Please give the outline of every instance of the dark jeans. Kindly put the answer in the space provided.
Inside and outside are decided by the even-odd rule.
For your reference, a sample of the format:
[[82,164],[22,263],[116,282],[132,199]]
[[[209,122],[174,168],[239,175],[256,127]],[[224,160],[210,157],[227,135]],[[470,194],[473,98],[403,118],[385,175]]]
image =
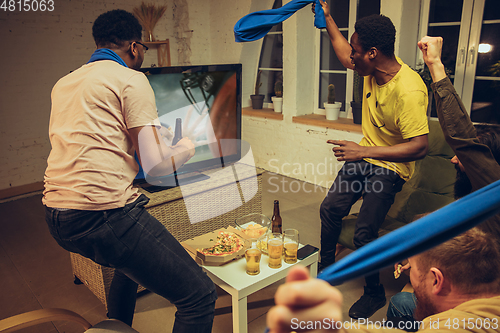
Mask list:
[[417,301],[416,297],[414,293],[404,292],[400,292],[391,297],[387,311],[387,317],[406,317],[413,318],[413,315],[417,306]]
[[342,228],[342,219],[347,216],[353,204],[363,195],[363,202],[357,219],[353,243],[358,248],[378,238],[378,231],[394,201],[395,194],[400,191],[405,181],[395,172],[364,161],[346,162],[341,169],[320,207],[321,229],[321,258],[322,266],[329,265],[335,262],[335,250]]
[[177,307],[173,332],[211,332],[214,315],[215,301],[217,297],[214,284],[164,226],[147,212],[144,205],[150,200],[142,194],[136,201],[122,208],[102,211],[67,210],[63,211],[46,207],[46,220],[53,238],[66,250],[80,254],[102,265],[115,268],[115,275],[111,284],[108,299],[108,316],[123,321],[131,326],[135,306],[138,283],[153,292],[167,299]]

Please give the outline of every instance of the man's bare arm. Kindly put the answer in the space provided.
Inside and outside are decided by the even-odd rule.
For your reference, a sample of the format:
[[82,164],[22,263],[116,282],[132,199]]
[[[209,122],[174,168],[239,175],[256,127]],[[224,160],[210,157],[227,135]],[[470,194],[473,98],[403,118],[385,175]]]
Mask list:
[[178,142],[175,146],[167,146],[163,140],[158,129],[154,126],[143,126],[135,128],[129,129],[129,132],[143,169],[151,176],[156,177],[164,176],[172,173],[179,168],[191,158],[194,154],[194,144],[188,138],[184,138]]
[[318,0],[322,6],[325,16],[326,24],[326,28],[328,33],[334,50],[338,58],[344,67],[349,69],[353,69],[354,67],[351,61],[350,57],[352,50],[351,46],[344,36],[343,36],[335,22],[331,16],[329,7],[327,3],[321,0]]
[[332,149],[338,161],[356,161],[368,158],[392,162],[408,162],[424,158],[428,150],[428,141],[427,134],[411,138],[407,142],[391,146],[381,147],[369,147],[361,146],[355,142],[343,140],[328,140],[327,143],[328,143],[340,146]]

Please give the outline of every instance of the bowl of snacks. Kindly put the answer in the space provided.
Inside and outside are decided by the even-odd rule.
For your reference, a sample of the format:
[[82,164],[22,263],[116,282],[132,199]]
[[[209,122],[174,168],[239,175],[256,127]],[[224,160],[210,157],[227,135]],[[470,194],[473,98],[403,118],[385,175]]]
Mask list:
[[241,217],[236,219],[235,221],[237,228],[247,235],[249,238],[253,238],[257,239],[257,246],[261,251],[262,253],[267,254],[267,241],[266,237],[268,233],[271,229],[271,221],[265,215],[256,213],[252,213]]

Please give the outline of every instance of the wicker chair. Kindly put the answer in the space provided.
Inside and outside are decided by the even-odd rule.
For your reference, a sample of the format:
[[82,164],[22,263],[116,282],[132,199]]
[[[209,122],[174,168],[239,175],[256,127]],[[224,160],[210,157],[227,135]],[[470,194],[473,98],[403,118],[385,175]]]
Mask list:
[[63,309],[41,309],[17,315],[0,320],[0,332],[2,333],[13,332],[42,323],[54,321],[70,321],[78,323],[84,328],[86,333],[110,333],[114,332],[119,333],[138,333],[137,331],[120,321],[112,319],[105,320],[93,326],[86,320],[75,312]]

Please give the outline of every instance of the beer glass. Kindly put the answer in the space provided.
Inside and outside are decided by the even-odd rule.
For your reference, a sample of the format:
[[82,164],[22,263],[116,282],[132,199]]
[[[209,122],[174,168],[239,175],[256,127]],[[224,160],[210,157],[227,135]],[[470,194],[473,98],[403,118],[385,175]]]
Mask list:
[[294,229],[285,229],[283,233],[284,253],[284,261],[288,264],[292,264],[297,262],[297,251],[299,243],[299,234],[298,230]]
[[282,265],[283,243],[283,238],[281,233],[269,233],[268,235],[267,244],[269,260],[269,268],[280,268]]
[[250,247],[246,249],[245,253],[246,263],[246,273],[250,275],[256,275],[260,273],[260,269],[261,251],[258,249],[257,244],[257,239],[251,239],[251,245]]

